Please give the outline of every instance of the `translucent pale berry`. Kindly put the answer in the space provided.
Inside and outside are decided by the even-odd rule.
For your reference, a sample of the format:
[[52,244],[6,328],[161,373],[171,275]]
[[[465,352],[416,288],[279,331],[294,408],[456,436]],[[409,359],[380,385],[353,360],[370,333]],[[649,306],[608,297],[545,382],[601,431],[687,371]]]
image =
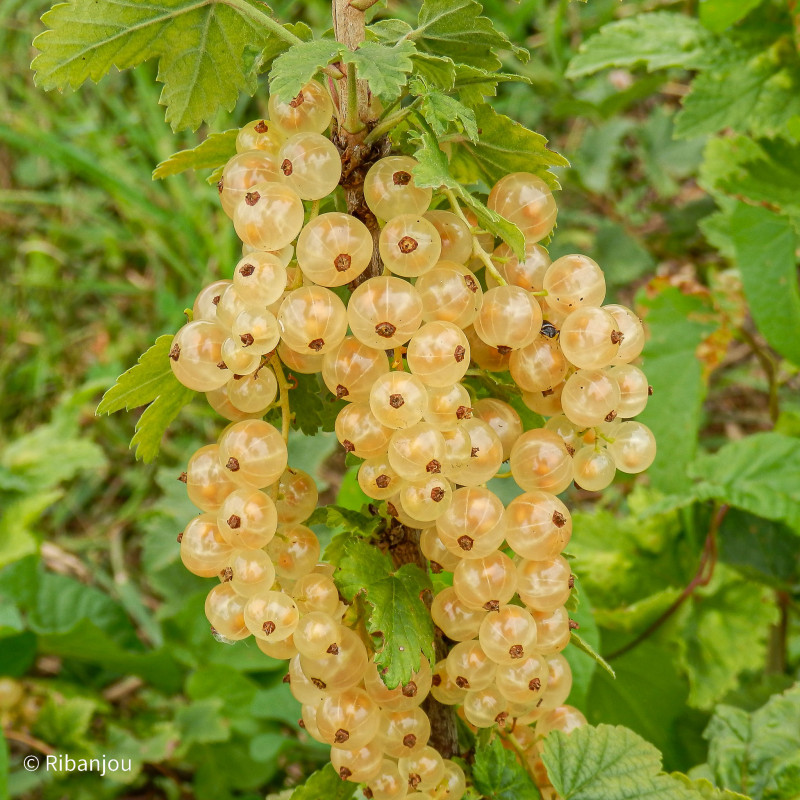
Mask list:
[[326,353],[323,362],[322,376],[328,389],[338,398],[353,402],[363,402],[369,400],[372,387],[379,378],[389,372],[389,362],[385,352],[369,347],[353,337],[346,337],[337,347]]
[[[548,252],[541,246],[530,241],[526,241],[524,260],[520,261],[514,253],[511,247],[504,243],[497,247],[492,257],[497,269],[509,284],[531,291],[540,292],[543,288],[544,276],[551,263]],[[487,283],[490,276],[487,271]]]
[[285,134],[274,124],[266,119],[258,119],[245,124],[239,131],[236,138],[236,153],[241,153],[253,150],[262,150],[272,154],[277,153],[285,139]]
[[277,512],[273,500],[265,493],[258,490],[245,488],[238,489],[227,496],[217,512],[217,522],[222,537],[233,546],[249,548],[262,548],[273,538],[278,522]]
[[352,688],[337,694],[329,694],[320,705],[317,715],[317,724],[325,742],[346,750],[356,750],[362,748],[375,739],[380,721],[380,710],[363,689]]
[[553,432],[543,429],[528,431],[522,435],[512,449],[510,457],[510,466],[513,477],[520,487],[527,491],[541,490],[554,494],[562,492],[571,482],[573,473],[572,460],[562,440]]
[[313,572],[299,578],[292,589],[292,596],[301,614],[306,614],[317,611],[332,615],[336,612],[339,605],[339,595],[333,580],[328,576]]
[[221,298],[222,293],[227,287],[231,285],[231,281],[227,280],[220,280],[212,283],[203,288],[198,294],[193,304],[192,315],[193,321],[200,321],[217,322],[216,315],[217,305]]
[[222,360],[222,345],[227,337],[226,331],[215,323],[202,320],[188,323],[178,330],[172,342],[169,357],[169,362],[175,376],[184,386],[195,391],[210,391],[221,387],[229,381],[233,374]]
[[562,405],[562,393],[566,383],[564,381],[552,387],[539,392],[522,392],[522,401],[529,409],[544,417],[550,417],[562,414],[563,410]]
[[270,424],[261,420],[247,420],[230,425],[222,435],[219,441],[219,461],[233,481],[242,486],[259,489],[266,487],[275,482],[286,467],[288,458],[286,445],[280,433]]
[[448,674],[446,667],[446,660],[442,659],[441,661],[437,662],[433,670],[433,680],[431,693],[436,700],[444,705],[453,705],[460,704],[466,695],[466,690],[458,687]]
[[378,161],[369,169],[364,182],[364,194],[366,202],[370,209],[379,219],[388,220],[400,214],[425,214],[432,198],[432,188],[417,188],[412,173],[418,162],[413,158],[406,156],[388,156]]
[[487,203],[490,209],[500,214],[520,228],[527,242],[537,242],[546,237],[554,226],[557,214],[556,203],[548,186],[542,179],[530,173],[518,172],[504,176],[492,188]]
[[473,405],[473,415],[487,424],[497,435],[503,447],[503,460],[507,460],[513,445],[523,432],[522,422],[518,414],[511,405],[495,398],[482,398]]
[[544,710],[557,708],[565,702],[571,690],[573,681],[571,668],[568,661],[559,653],[547,656],[548,674],[547,687],[545,691],[544,698],[541,708]]
[[316,659],[300,656],[300,663],[304,672],[317,688],[328,693],[343,692],[359,684],[365,676],[369,662],[367,651],[357,634],[346,628],[342,628],[337,653],[326,653],[320,658]]
[[469,437],[469,450],[465,453],[466,457],[460,461],[449,459],[447,476],[454,482],[467,486],[476,486],[485,483],[498,472],[504,456],[502,442],[493,429],[484,421],[474,417],[463,421],[459,427],[460,431]]
[[287,346],[285,342],[281,342],[278,347],[278,354],[281,360],[289,370],[302,374],[314,374],[321,373],[324,354],[319,354],[312,351],[305,353],[298,352]]
[[426,746],[419,751],[409,756],[405,756],[398,759],[398,765],[401,775],[407,776],[409,786],[422,792],[434,789],[445,775],[444,764],[442,757],[439,752],[430,746]]
[[569,616],[565,608],[561,606],[551,612],[532,610],[532,614],[537,624],[537,652],[547,655],[561,652],[569,644],[571,632]]
[[419,378],[408,373],[396,371],[381,375],[375,382],[370,391],[370,407],[376,418],[384,425],[393,429],[406,428],[419,422],[428,408],[429,398],[425,387]]
[[612,304],[602,307],[615,318],[617,330],[622,333],[623,337],[620,347],[611,364],[626,364],[632,361],[640,355],[643,349],[645,341],[645,332],[641,321],[632,310],[624,306],[616,304]]
[[316,508],[318,499],[318,491],[314,479],[305,471],[288,467],[281,475],[278,484],[276,507],[279,522],[284,525],[304,522]]
[[447,672],[453,682],[460,688],[470,691],[479,691],[488,687],[493,683],[497,667],[496,663],[489,658],[477,641],[464,641],[455,645],[447,656],[446,663]]
[[492,611],[509,602],[515,593],[517,584],[517,572],[513,561],[506,555],[498,550],[486,557],[461,561],[454,571],[453,587],[459,600],[466,605],[473,608],[482,608]]
[[369,458],[384,455],[392,433],[391,429],[382,424],[366,403],[351,403],[339,411],[335,423],[335,432],[338,440],[347,452],[351,452],[359,458]]
[[338,640],[340,636],[341,626],[330,615],[323,612],[313,611],[302,616],[293,635],[295,645],[301,655],[317,659],[327,652],[338,651]]
[[470,396],[466,388],[460,383],[455,383],[441,387],[426,386],[428,397],[428,405],[423,418],[441,430],[451,430],[464,420],[469,418],[473,415]]
[[320,543],[313,531],[305,525],[298,523],[279,526],[275,535],[266,548],[274,563],[277,574],[283,578],[298,579],[311,572],[318,561],[320,556]]
[[202,577],[215,577],[227,563],[233,548],[223,537],[216,523],[216,518],[214,514],[208,513],[193,518],[186,526],[180,538],[180,556],[183,563],[189,572]]
[[232,588],[239,594],[245,597],[250,597],[262,591],[269,590],[273,585],[275,578],[275,570],[271,560],[265,551],[260,549],[239,549],[233,553],[226,568],[221,576],[222,580],[230,581]]
[[541,611],[552,611],[564,604],[568,598],[571,591],[572,578],[569,563],[560,555],[544,561],[532,561],[524,559],[517,566],[518,581],[517,588],[520,598],[529,608]]
[[506,509],[506,539],[509,546],[519,555],[526,559],[546,560],[554,557],[562,552],[571,538],[572,528],[571,516],[566,506],[554,495],[546,492],[531,491],[514,498]]
[[482,306],[473,324],[476,333],[485,343],[502,351],[508,352],[524,347],[534,341],[539,334],[542,323],[542,312],[535,298],[526,291],[516,286],[499,286],[484,293]]
[[576,453],[573,460],[574,472],[574,480],[577,486],[588,491],[601,491],[609,486],[613,481],[616,471],[616,467],[614,458],[605,447],[590,447],[580,448]]
[[479,728],[487,728],[497,725],[504,726],[508,716],[508,702],[494,685],[481,690],[468,692],[464,700],[464,714],[468,722]]
[[303,224],[304,211],[302,201],[292,188],[284,184],[273,182],[260,182],[249,188],[237,203],[233,215],[234,227],[239,238],[244,242],[260,250],[277,250],[292,242],[300,232]]
[[509,369],[515,382],[524,392],[540,392],[554,387],[565,379],[568,369],[568,363],[557,342],[541,335],[535,338],[533,342],[525,347],[513,351],[510,356]]
[[293,98],[285,100],[274,93],[270,95],[268,106],[270,118],[278,127],[288,135],[300,132],[323,133],[330,124],[333,112],[333,106],[327,90],[317,81],[312,80]]
[[641,423],[633,421],[624,421],[614,431],[614,441],[609,444],[608,448],[615,460],[617,469],[625,473],[634,474],[644,471],[654,462],[656,454],[656,443],[655,438],[649,428]]
[[570,313],[562,323],[559,342],[565,358],[580,369],[600,369],[609,365],[619,350],[622,335],[613,316],[604,309],[588,306]]
[[249,631],[258,638],[268,641],[281,641],[293,634],[299,621],[299,612],[294,602],[290,596],[278,591],[265,590],[257,593],[248,600],[244,612],[244,620]]
[[235,376],[228,384],[226,388],[231,403],[237,408],[246,412],[264,412],[271,403],[276,399],[278,392],[277,380],[272,370],[265,366],[251,374],[241,377]]
[[273,253],[265,251],[254,251],[240,260],[234,269],[233,278],[233,283],[240,295],[248,298],[250,302],[266,307],[278,300],[282,295],[286,287],[287,281],[287,271],[280,258]]
[[421,422],[409,427],[398,430],[392,434],[387,450],[389,462],[398,475],[407,480],[416,480],[431,474],[441,474],[444,460],[444,440],[440,431],[428,423]]
[[328,289],[318,286],[307,286],[291,291],[281,304],[278,319],[282,339],[291,348],[302,353],[324,354],[336,348],[344,339],[347,327],[347,316],[344,304],[338,296]]
[[472,325],[463,330],[470,344],[470,356],[472,361],[484,370],[495,372],[502,372],[508,370],[511,350],[505,350],[501,351],[485,343],[478,335]]
[[441,475],[433,474],[414,480],[407,480],[401,487],[399,497],[403,510],[412,517],[421,521],[426,522],[437,520],[446,512],[452,502],[453,488],[449,481]]
[[490,612],[483,621],[479,633],[479,642],[488,656],[498,664],[513,663],[534,652],[537,635],[536,624],[530,613],[525,609],[515,605],[505,605],[496,612]]
[[613,419],[620,400],[620,390],[617,381],[605,371],[597,370],[579,370],[566,381],[561,397],[561,404],[564,413],[574,424],[586,427],[591,427],[602,424],[607,418]]
[[503,504],[494,493],[484,488],[462,487],[453,494],[452,502],[446,512],[437,522],[437,528],[441,541],[449,551],[460,558],[482,558],[491,554],[499,548],[505,537],[506,523]]
[[442,245],[441,259],[461,265],[466,264],[472,253],[472,238],[469,226],[455,213],[443,210],[433,210],[424,213],[424,218],[431,222],[439,233]]
[[541,737],[545,737],[552,731],[556,730],[568,734],[580,727],[587,725],[587,719],[577,708],[567,705],[562,705],[546,712],[536,723],[536,734]]
[[427,714],[418,707],[404,711],[391,711],[382,713],[379,731],[379,741],[385,753],[394,758],[398,758],[418,752],[426,745],[430,737],[431,727]]
[[452,323],[436,321],[424,324],[412,337],[408,345],[407,358],[409,369],[428,386],[446,387],[461,380],[465,374],[469,365],[469,342],[461,329]]
[[407,778],[401,776],[396,762],[386,758],[381,761],[381,766],[376,775],[367,781],[368,787],[372,795],[373,800],[403,800],[408,792],[408,785]]
[[293,188],[303,200],[318,200],[324,198],[336,188],[341,177],[341,158],[338,150],[331,140],[320,134],[312,132],[301,132],[289,137],[281,146],[278,156],[278,161],[286,183]]
[[440,259],[441,249],[441,242],[438,232],[431,222],[418,215],[404,214],[392,218],[382,229],[379,240],[379,251],[385,267],[393,273],[406,277],[417,277],[431,270]]
[[231,158],[224,167],[221,180],[218,185],[222,207],[228,217],[233,218],[235,210],[239,202],[250,189],[260,183],[282,180],[282,174],[279,169],[278,157],[262,150],[254,150],[239,154]]
[[237,485],[229,476],[219,459],[219,447],[214,444],[202,447],[192,455],[187,465],[186,474],[186,483],[187,491],[190,501],[204,511],[216,511],[230,494],[236,490]]
[[431,609],[431,615],[435,625],[441,629],[447,637],[456,641],[467,641],[477,637],[480,626],[488,611],[481,608],[473,608],[466,605],[459,599],[453,587],[446,587],[435,596]]
[[633,418],[643,411],[647,404],[650,392],[650,388],[646,377],[642,370],[630,364],[622,364],[608,368],[607,374],[616,381],[620,389],[620,400],[616,409],[620,418]]
[[341,779],[357,783],[362,783],[376,777],[380,771],[383,759],[383,751],[377,742],[367,742],[363,747],[353,750],[349,750],[338,747],[332,747],[330,754],[331,763]]
[[530,652],[526,657],[499,665],[496,674],[496,686],[503,696],[510,702],[527,704],[537,702],[543,696],[546,689],[548,674],[548,668],[546,658],[537,652]]
[[245,624],[245,609],[246,599],[236,593],[229,583],[222,583],[211,589],[206,598],[205,605],[205,614],[214,631],[229,640],[235,641],[246,638],[251,634]]
[[431,527],[421,532],[420,537],[420,549],[423,554],[431,563],[431,569],[435,574],[444,570],[452,571],[459,562],[459,557],[449,552],[442,542],[440,538],[436,527]]
[[451,261],[440,260],[432,269],[419,277],[415,284],[423,302],[423,319],[427,322],[439,320],[452,323],[462,328],[472,324],[483,302],[483,292],[477,279],[468,268]]
[[382,276],[367,280],[356,289],[351,296],[347,309],[347,318],[353,334],[366,345],[379,349],[386,349],[405,344],[419,327],[422,321],[422,300],[416,288],[406,281],[392,276]]
[[412,673],[411,677],[406,683],[389,688],[383,681],[373,661],[367,669],[364,676],[365,688],[370,697],[383,708],[390,711],[408,711],[421,705],[430,690],[432,673],[430,665],[426,658],[422,657],[418,670]]
[[302,271],[311,281],[324,286],[341,286],[350,282],[363,273],[369,264],[373,254],[373,239],[367,227],[354,216],[339,212],[329,212],[318,216],[306,225],[297,240],[297,260]]
[[365,460],[361,465],[358,472],[358,484],[368,497],[378,500],[388,499],[398,493],[401,487],[402,480],[389,463],[385,454]]
[[277,319],[270,311],[247,309],[239,314],[234,321],[231,330],[232,337],[239,347],[249,353],[263,355],[275,350],[281,337]]
[[553,262],[544,275],[543,289],[549,293],[545,296],[546,305],[554,310],[567,314],[582,306],[600,306],[605,298],[606,287],[603,272],[596,262],[584,255],[575,254],[564,256]]

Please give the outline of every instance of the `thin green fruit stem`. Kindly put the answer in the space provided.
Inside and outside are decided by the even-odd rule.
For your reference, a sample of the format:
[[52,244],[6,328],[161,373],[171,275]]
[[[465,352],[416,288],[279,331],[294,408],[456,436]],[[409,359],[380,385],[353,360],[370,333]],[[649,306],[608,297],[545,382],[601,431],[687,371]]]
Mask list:
[[472,238],[473,256],[478,258],[484,265],[487,271],[499,285],[506,286],[507,282],[497,269],[490,256],[480,244],[477,235],[472,231],[472,227],[463,212],[453,191],[446,188],[443,191],[449,202],[453,211],[470,229]]
[[364,130],[365,126],[360,118],[359,112],[358,93],[357,72],[355,64],[347,64],[347,104],[345,117],[343,125],[347,132],[354,134]]
[[513,732],[506,732],[498,727],[499,736],[508,742],[516,754],[522,765],[534,784],[537,785],[535,776],[524,750],[518,739],[514,736]]

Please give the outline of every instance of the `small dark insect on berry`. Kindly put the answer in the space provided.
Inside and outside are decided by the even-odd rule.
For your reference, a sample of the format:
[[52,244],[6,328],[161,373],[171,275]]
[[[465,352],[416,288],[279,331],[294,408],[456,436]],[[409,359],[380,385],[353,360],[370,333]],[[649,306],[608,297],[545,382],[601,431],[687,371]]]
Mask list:
[[181,350],[180,345],[176,343],[172,345],[169,354],[169,358],[172,360],[177,362],[179,359]]
[[559,336],[559,331],[554,324],[544,319],[540,330],[540,334],[546,337],[551,339],[555,338]]

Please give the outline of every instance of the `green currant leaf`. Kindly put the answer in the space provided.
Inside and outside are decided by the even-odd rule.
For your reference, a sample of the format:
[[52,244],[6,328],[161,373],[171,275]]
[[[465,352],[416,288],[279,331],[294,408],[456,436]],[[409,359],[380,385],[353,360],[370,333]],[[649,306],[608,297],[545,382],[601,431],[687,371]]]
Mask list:
[[709,303],[702,297],[684,294],[676,288],[670,287],[652,298],[642,294],[637,300],[648,309],[645,318],[649,333],[644,352],[648,380],[653,388],[653,394],[639,420],[651,428],[658,442],[658,451],[655,462],[647,472],[652,486],[664,492],[679,492],[690,484],[685,470],[696,454],[702,404],[706,392],[703,374],[703,366],[696,356],[697,347],[719,324]]
[[414,62],[410,59],[416,49],[412,42],[404,40],[391,47],[374,42],[364,42],[354,51],[343,49],[340,57],[345,63],[355,65],[358,78],[366,80],[372,92],[386,102],[392,102],[399,96],[407,80],[407,75],[414,69]]
[[689,466],[689,475],[698,481],[692,489],[695,498],[703,500],[711,498],[767,519],[784,522],[800,534],[800,452],[796,438],[777,433],[758,433],[727,444],[714,453],[701,456]]
[[699,6],[699,17],[704,26],[712,32],[719,33],[742,19],[754,9],[763,4],[764,0],[706,0]]
[[473,194],[469,192],[451,175],[446,155],[440,149],[433,133],[423,130],[419,136],[417,149],[414,154],[419,163],[413,170],[416,184],[423,187],[444,187],[452,191],[458,200],[469,208],[475,215],[481,227],[499,236],[508,243],[519,257],[524,257],[524,236],[516,226],[495,212],[490,210]]
[[315,772],[300,786],[294,789],[290,796],[290,800],[319,800],[323,798],[327,800],[351,800],[359,785],[349,781],[343,781],[329,762],[323,768]]
[[158,452],[162,436],[183,406],[192,400],[196,393],[177,382],[169,363],[169,353],[173,336],[165,335],[158,338],[152,347],[141,356],[137,364],[118,378],[115,384],[104,394],[95,414],[110,414],[123,409],[129,410],[150,403],[138,420],[131,447],[136,446],[136,457],[148,463],[154,459]]
[[725,788],[759,800],[795,797],[800,790],[800,731],[796,721],[800,718],[800,686],[795,686],[782,694],[773,696],[762,707],[751,713],[726,705],[718,705],[703,736],[709,741],[708,766],[716,782]]
[[331,531],[338,531],[330,540],[324,552],[324,561],[338,567],[345,555],[347,545],[357,539],[370,539],[376,534],[384,521],[382,517],[376,514],[371,514],[365,506],[361,511],[357,511],[337,505],[329,505],[315,509],[306,524],[310,525],[323,525]]
[[236,138],[240,129],[232,129],[221,133],[212,133],[202,142],[195,147],[177,152],[158,164],[152,174],[153,179],[162,179],[190,169],[194,170],[203,169],[216,169],[224,165],[236,152]]
[[630,67],[642,64],[650,71],[672,67],[696,68],[708,64],[713,58],[712,50],[716,40],[697,20],[683,14],[668,12],[655,12],[636,15],[604,26],[600,31],[582,44],[577,55],[571,60],[567,72],[568,77],[575,78],[591,74],[609,67]]
[[337,57],[343,49],[343,45],[332,39],[319,39],[294,45],[277,57],[274,61],[269,76],[269,92],[285,102],[295,98],[305,85]]
[[341,593],[349,602],[362,595],[369,610],[366,625],[376,646],[375,662],[386,686],[392,688],[407,683],[420,666],[422,657],[434,661],[434,630],[430,614],[422,595],[433,590],[428,576],[415,564],[405,564],[396,570],[390,558],[376,547],[356,539],[345,546],[345,554],[334,578]]
[[456,129],[463,133],[475,144],[478,140],[478,129],[475,117],[474,111],[463,104],[457,99],[438,90],[429,88],[423,80],[416,78],[410,84],[411,93],[421,98],[420,109],[428,124],[437,136],[443,136],[451,125],[455,123]]
[[165,84],[160,101],[167,106],[166,118],[174,130],[186,128],[196,129],[202,122],[213,120],[219,109],[232,110],[241,91],[253,94],[257,87],[256,72],[261,51],[274,37],[285,47],[297,37],[269,17],[262,5],[251,0],[160,0],[154,3],[132,3],[121,0],[74,0],[54,6],[42,19],[49,29],[35,39],[34,44],[40,51],[33,62],[37,84],[46,90],[78,87],[88,79],[98,82],[113,67],[124,69],[134,67],[152,58],[158,59],[158,80]]
[[797,235],[790,219],[762,207],[746,205],[738,202],[731,216],[731,236],[746,298],[755,323],[772,348],[800,367],[800,289],[797,276]]
[[558,794],[565,800],[645,800],[700,800],[700,795],[661,771],[661,756],[657,749],[629,729],[607,725],[581,727],[567,734],[555,730],[545,738],[542,757],[550,779]]
[[429,54],[416,52],[411,58],[414,66],[413,74],[435,87],[443,91],[449,91],[454,88],[456,77],[456,66],[450,58],[440,57]]
[[693,81],[688,95],[683,100],[683,110],[676,116],[675,137],[690,138],[705,134],[710,134],[729,128],[738,132],[751,132],[757,135],[770,137],[785,133],[787,124],[800,113],[800,57],[794,47],[787,47],[782,37],[773,42],[756,41],[743,43],[732,42],[714,51],[714,60]]
[[[291,373],[297,385],[289,391],[289,398],[292,415],[292,426],[307,435],[313,436],[320,430],[329,432],[334,430],[335,419],[339,411],[348,404],[343,400],[338,400],[329,392],[319,376],[315,374],[308,375]],[[279,417],[280,411],[272,412]]]
[[476,143],[464,140],[452,143],[452,154],[450,158],[450,168],[453,175],[459,182],[467,184],[482,181],[490,186],[509,173],[518,172],[534,173],[547,182],[551,188],[556,189],[560,187],[555,177],[548,169],[553,166],[569,166],[569,161],[547,148],[547,139],[494,110],[486,103],[475,108],[475,116],[481,139]]
[[481,15],[482,7],[476,0],[424,0],[419,13],[417,27],[405,35],[416,43],[419,49],[432,54],[451,58],[454,62],[468,64],[489,70],[498,70],[502,65],[496,54],[497,50],[512,50],[520,60],[527,61],[529,55],[526,50],[514,46],[505,35],[495,29],[491,19]]
[[501,740],[497,737],[484,746],[477,744],[472,774],[475,785],[484,796],[493,800],[538,800],[541,796],[537,788],[517,758],[514,752],[503,747]]
[[494,72],[463,64],[457,64],[455,68],[455,78],[453,86],[457,91],[462,102],[472,108],[482,105],[485,97],[494,97],[497,93],[497,87],[499,83],[515,82],[532,84],[531,79],[522,75],[510,73]]
[[777,609],[768,589],[740,578],[723,566],[718,565],[711,585],[696,591],[678,613],[676,622],[680,627],[680,634],[674,637],[679,662],[689,679],[690,690],[688,703],[694,708],[709,709],[729,692],[735,691],[742,673],[764,670],[769,626],[777,622]]

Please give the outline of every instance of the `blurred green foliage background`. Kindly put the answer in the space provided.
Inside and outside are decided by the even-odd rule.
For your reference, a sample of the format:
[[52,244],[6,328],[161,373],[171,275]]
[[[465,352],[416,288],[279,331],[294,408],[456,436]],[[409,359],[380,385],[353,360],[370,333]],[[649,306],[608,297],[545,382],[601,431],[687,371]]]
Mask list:
[[[173,134],[164,122],[154,64],[63,95],[36,90],[28,67],[46,3],[0,0],[0,254],[3,294],[0,333],[0,714],[7,747],[0,742],[0,799],[6,774],[10,797],[255,798],[300,782],[326,755],[297,726],[299,709],[281,680],[283,671],[250,644],[222,645],[210,637],[202,609],[207,583],[182,569],[175,538],[193,511],[177,478],[189,454],[216,436],[221,425],[201,400],[185,408],[153,465],[136,464],[128,448],[135,416],[93,417],[102,392],[161,334],[176,331],[200,286],[228,274],[239,252],[235,235],[203,176],[183,175],[152,183],[150,170],[174,151],[197,144],[204,132]],[[786,215],[789,232],[797,225],[797,198],[770,203],[729,149],[732,134],[673,137],[676,116],[692,75],[679,67],[653,72],[622,67],[569,79],[566,68],[582,43],[607,22],[668,11],[696,16],[696,2],[593,0],[486,0],[484,13],[514,41],[532,49],[531,62],[514,65],[531,83],[503,85],[495,107],[545,135],[573,164],[561,171],[560,216],[552,253],[585,252],[604,266],[612,298],[638,307],[652,332],[644,365],[656,391],[643,418],[659,438],[659,458],[646,479],[620,482],[602,497],[575,491],[574,569],[579,578],[581,631],[615,666],[616,682],[581,653],[574,654],[574,702],[592,721],[627,724],[661,749],[666,768],[685,771],[709,759],[703,732],[721,702],[751,712],[797,679],[800,656],[797,438],[800,432],[797,366],[779,357],[752,322],[737,266],[743,266],[728,212],[741,199]],[[297,434],[291,443],[292,463],[316,474],[324,500],[358,508],[362,502],[329,434],[320,445]],[[28,772],[19,767],[23,753],[62,752],[134,756],[135,772],[109,780]],[[795,47],[786,5],[775,0],[748,16],[749,35]],[[746,490],[756,497],[725,514],[708,555],[708,534],[721,492],[692,490],[697,484],[730,485],[750,468]],[[318,31],[329,26],[327,2],[273,2],[279,20],[303,19]],[[210,126],[222,131],[266,113],[265,90]],[[770,790],[731,786],[764,798],[798,797],[776,778]],[[796,154],[799,115],[775,136]],[[392,2],[378,13],[413,17],[417,5]],[[787,186],[800,176],[800,161],[779,159]],[[657,624],[695,578],[705,579],[676,610]],[[764,145],[736,125],[738,150]],[[780,501],[796,506],[779,515],[765,508]],[[788,318],[784,335],[800,337],[796,319]]]

